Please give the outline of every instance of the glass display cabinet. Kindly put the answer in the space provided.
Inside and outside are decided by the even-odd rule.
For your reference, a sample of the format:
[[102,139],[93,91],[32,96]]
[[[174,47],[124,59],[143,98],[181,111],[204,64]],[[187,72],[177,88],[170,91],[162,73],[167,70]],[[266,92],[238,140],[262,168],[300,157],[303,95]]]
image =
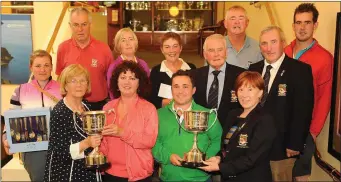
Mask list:
[[198,40],[198,30],[203,27],[215,24],[216,20],[216,2],[200,1],[159,1],[144,1],[134,2],[128,1],[126,2],[120,2],[120,6],[116,9],[119,11],[119,21],[115,25],[111,24],[112,25],[120,28],[129,27],[135,32],[139,40],[139,49],[151,50],[160,48],[160,38],[167,32],[172,31],[177,33],[181,36],[183,45],[183,50],[197,50]]

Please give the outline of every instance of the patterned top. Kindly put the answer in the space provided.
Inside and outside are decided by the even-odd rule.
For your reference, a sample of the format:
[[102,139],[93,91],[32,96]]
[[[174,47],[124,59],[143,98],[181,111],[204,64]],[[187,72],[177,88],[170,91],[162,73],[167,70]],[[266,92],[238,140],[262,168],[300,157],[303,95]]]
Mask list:
[[[60,100],[57,104],[52,111],[51,115],[50,134],[50,138],[44,176],[44,181],[54,181],[58,182],[65,181],[96,181],[96,176],[94,171],[90,171],[85,168],[85,160],[81,159],[73,160],[70,154],[70,145],[82,141],[87,135],[77,126],[82,127],[82,123],[80,118],[76,117],[76,123],[74,122],[73,115],[73,111],[65,105],[64,100]],[[89,148],[85,150],[85,155],[89,154],[93,148]]]

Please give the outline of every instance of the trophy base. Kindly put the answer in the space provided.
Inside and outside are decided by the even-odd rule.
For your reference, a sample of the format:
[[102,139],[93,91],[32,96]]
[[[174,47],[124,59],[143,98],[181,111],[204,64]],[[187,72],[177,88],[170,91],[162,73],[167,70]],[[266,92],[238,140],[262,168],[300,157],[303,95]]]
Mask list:
[[85,168],[89,170],[100,170],[108,168],[110,165],[110,163],[103,163],[105,164],[93,165],[85,165]]
[[182,161],[181,163],[182,167],[191,168],[195,168],[207,166],[208,165],[206,165],[202,162],[192,162]]

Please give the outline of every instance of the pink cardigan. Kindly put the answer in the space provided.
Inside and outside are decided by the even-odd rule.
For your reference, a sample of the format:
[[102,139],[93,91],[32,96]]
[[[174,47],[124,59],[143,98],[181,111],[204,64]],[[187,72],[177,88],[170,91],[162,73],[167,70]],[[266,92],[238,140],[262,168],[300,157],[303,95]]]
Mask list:
[[[125,152],[126,164],[128,175],[128,181],[135,181],[143,179],[152,175],[153,171],[153,163],[152,148],[155,144],[158,133],[158,120],[157,111],[154,105],[145,100],[141,98],[137,98],[134,107],[130,109],[125,120],[121,121],[125,123],[124,131],[120,139],[125,142]],[[100,146],[100,150],[103,154],[107,156],[107,160],[112,166],[116,164],[111,163],[111,159],[114,155],[112,151],[121,149],[115,147],[110,141],[112,140],[113,136],[104,136],[102,142]],[[120,99],[120,98],[108,102],[103,108],[103,110],[107,111],[111,109],[116,108]],[[114,114],[106,114],[106,124],[112,123],[114,119]],[[107,169],[106,172],[113,175],[111,172],[111,168]]]

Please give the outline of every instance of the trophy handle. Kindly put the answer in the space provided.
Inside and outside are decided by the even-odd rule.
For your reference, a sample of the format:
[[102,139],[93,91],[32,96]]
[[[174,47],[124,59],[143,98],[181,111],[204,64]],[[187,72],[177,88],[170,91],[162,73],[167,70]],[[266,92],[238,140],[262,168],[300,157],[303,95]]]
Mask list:
[[183,116],[184,118],[183,114],[184,112],[182,108],[178,108],[174,111],[173,112],[174,114],[177,121],[178,121],[178,125],[183,129],[185,130],[183,131],[187,131],[182,125],[180,122],[180,120],[178,118],[177,112],[180,111],[181,111],[181,115],[180,118],[184,119]]
[[214,109],[210,109],[209,113],[212,114],[210,113],[215,112],[216,116],[214,121],[213,124],[205,131],[208,131],[213,127],[217,120],[217,114],[218,116],[217,110],[215,107]]

